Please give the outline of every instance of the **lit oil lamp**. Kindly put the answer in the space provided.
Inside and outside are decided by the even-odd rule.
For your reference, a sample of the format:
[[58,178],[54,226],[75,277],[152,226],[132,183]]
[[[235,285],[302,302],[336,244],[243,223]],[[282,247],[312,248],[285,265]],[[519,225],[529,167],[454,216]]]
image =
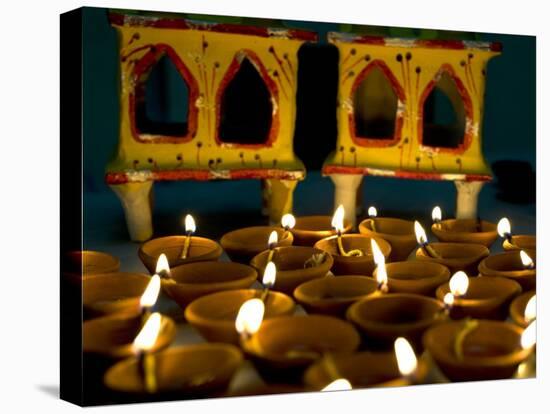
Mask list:
[[[295,226],[290,230],[294,237],[294,241],[293,245],[304,246],[313,246],[317,241],[335,235],[337,231],[331,226],[332,216],[320,216],[307,216],[297,217],[296,220]],[[344,219],[343,228],[341,231],[342,234],[348,233],[352,230],[352,226],[350,222]]]
[[498,237],[496,224],[478,219],[450,219],[442,220],[442,212],[440,206],[435,206],[432,212],[432,217],[433,223],[431,229],[439,241],[443,242],[458,243],[468,243],[479,244],[490,247]]
[[504,239],[503,244],[503,248],[506,250],[536,250],[536,236],[530,235],[512,235],[511,224],[508,218],[504,217],[499,222],[497,228],[498,234]]
[[510,305],[510,316],[513,321],[519,326],[525,328],[531,322],[536,318],[536,295],[534,290],[525,292],[520,295],[513,300]]
[[194,219],[188,214],[185,219],[185,225],[186,235],[169,236],[152,239],[142,244],[138,251],[139,257],[150,273],[154,273],[156,266],[158,257],[162,254],[166,255],[170,267],[174,267],[182,264],[200,261],[217,261],[223,252],[220,245],[214,241],[204,237],[192,236],[196,229]]
[[[386,263],[384,267],[386,272],[387,281],[389,291],[396,293],[413,293],[433,297],[435,293],[436,288],[450,279],[450,270],[445,266],[435,262],[412,260],[408,261]],[[373,278],[378,279],[378,271],[376,268],[373,273]]]
[[536,288],[536,267],[534,259],[536,259],[536,251],[531,251],[516,250],[495,254],[490,256],[481,261],[478,268],[479,272],[482,276],[495,277],[506,277],[519,283],[524,291],[533,290]]

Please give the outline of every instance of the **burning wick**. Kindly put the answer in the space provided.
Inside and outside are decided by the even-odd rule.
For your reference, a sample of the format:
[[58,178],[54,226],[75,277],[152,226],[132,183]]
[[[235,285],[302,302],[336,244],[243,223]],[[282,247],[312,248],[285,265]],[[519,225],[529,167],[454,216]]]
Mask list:
[[353,389],[351,384],[348,380],[343,378],[340,378],[333,381],[322,389],[321,391],[323,392],[340,391],[345,391]]
[[140,366],[145,388],[148,393],[155,393],[157,389],[156,374],[156,363],[154,355],[153,355],[148,352],[154,347],[161,328],[161,314],[155,311],[147,320],[141,330],[136,337],[133,343],[133,350],[137,353],[139,368]]
[[536,295],[533,295],[526,305],[524,312],[524,318],[526,322],[526,323],[530,323],[534,320],[536,319]]
[[445,307],[445,311],[449,314],[454,304],[455,300],[465,295],[468,289],[469,285],[469,281],[468,277],[465,272],[459,271],[454,274],[451,278],[449,284],[450,291],[444,296],[443,300]]
[[371,239],[371,248],[376,266],[376,280],[378,284],[377,288],[379,292],[387,293],[388,289],[388,279],[385,262],[385,258],[382,252],[377,243],[374,239]]
[[269,237],[268,242],[268,246],[269,252],[267,261],[270,262],[272,261],[274,253],[274,249],[276,246],[278,242],[278,235],[276,231],[272,231]]
[[523,265],[525,269],[533,270],[535,267],[535,265],[532,259],[531,258],[525,251],[521,250],[520,253],[520,257]]
[[375,220],[374,220],[377,216],[377,210],[374,206],[370,206],[368,210],[368,215],[371,219],[371,228],[373,232],[377,232],[376,227]]
[[337,233],[337,242],[338,250],[340,255],[350,257],[354,257],[363,256],[363,252],[359,249],[355,249],[348,252],[345,251],[342,242],[342,233],[344,229],[343,225],[345,212],[343,205],[339,205],[334,213],[331,224]]
[[511,225],[508,219],[506,217],[501,219],[498,223],[497,228],[498,233],[500,237],[504,238],[510,243],[512,243],[511,238],[512,240],[511,229]]
[[142,323],[141,326],[144,326],[151,314],[151,308],[155,305],[160,291],[161,283],[159,275],[155,273],[152,277],[140,299],[140,303]]
[[265,313],[265,306],[263,300],[256,298],[248,300],[242,304],[238,312],[235,322],[235,330],[239,333],[242,344],[249,339],[259,330]]
[[417,221],[415,221],[414,224],[415,231],[417,242],[426,255],[433,258],[441,258],[441,256],[428,244],[428,240],[424,229],[421,224]]
[[284,230],[285,230],[285,234],[283,236],[284,239],[287,236],[289,231],[295,227],[296,221],[295,217],[291,214],[290,213],[283,215],[283,216],[281,220],[281,224]]
[[196,227],[195,222],[193,218],[189,213],[185,217],[185,225],[186,237],[181,255],[181,259],[186,259],[188,255],[190,247],[192,234],[196,231]]
[[158,257],[156,265],[155,273],[165,280],[168,281],[174,282],[172,278],[171,277],[171,273],[168,260],[166,255],[163,253]]
[[270,288],[274,286],[276,278],[276,267],[273,262],[269,261],[265,267],[263,276],[262,280],[263,290],[261,296],[261,300],[265,303]]
[[403,337],[398,337],[394,343],[394,350],[396,357],[399,371],[402,376],[410,380],[411,383],[414,383],[416,379],[417,359],[413,349],[409,342]]
[[432,211],[432,219],[436,226],[436,228],[440,228],[441,226],[442,215],[442,211],[440,207],[439,206],[435,206]]

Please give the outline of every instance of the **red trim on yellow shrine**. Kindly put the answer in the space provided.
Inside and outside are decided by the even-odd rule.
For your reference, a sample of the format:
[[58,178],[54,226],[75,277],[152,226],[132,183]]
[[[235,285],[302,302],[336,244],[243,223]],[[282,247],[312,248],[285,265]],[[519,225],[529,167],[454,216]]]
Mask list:
[[270,76],[267,70],[256,53],[248,49],[240,49],[235,55],[219,85],[216,95],[216,124],[215,141],[218,146],[230,148],[234,148],[257,149],[271,147],[276,140],[279,132],[280,121],[279,120],[279,110],[272,111],[272,115],[270,129],[268,137],[265,142],[257,144],[243,144],[236,142],[224,141],[219,137],[223,94],[227,86],[235,76],[239,69],[243,60],[248,58],[259,73],[270,93],[272,99],[278,107],[279,100],[279,94],[277,85]]
[[401,134],[404,121],[404,111],[399,110],[399,105],[405,105],[406,98],[404,90],[399,82],[385,62],[379,59],[376,59],[369,63],[359,74],[356,78],[351,88],[350,98],[354,103],[354,96],[360,84],[369,74],[375,68],[379,68],[390,83],[394,92],[398,98],[398,106],[396,114],[393,139],[381,139],[357,136],[355,132],[355,119],[353,111],[349,112],[348,117],[350,135],[354,143],[363,147],[386,147],[396,145],[401,139]]
[[439,78],[444,70],[450,75],[456,86],[463,102],[465,110],[465,124],[464,135],[462,143],[456,147],[451,148],[441,147],[436,147],[438,152],[457,154],[462,154],[469,148],[473,140],[472,126],[474,125],[473,118],[473,106],[471,98],[461,79],[456,74],[453,68],[450,64],[443,64],[432,80],[428,83],[421,96],[418,103],[417,134],[419,138],[419,145],[429,147],[423,143],[423,125],[424,105],[426,100],[436,85]]
[[[190,141],[195,136],[197,128],[197,108],[195,104],[199,94],[197,82],[189,70],[172,47],[166,44],[160,44],[150,45],[149,51],[138,60],[135,65],[132,76],[135,83],[135,87],[129,94],[129,113],[131,132],[135,140],[141,143],[182,143]],[[165,54],[170,58],[185,81],[189,90],[187,126],[187,134],[183,136],[171,136],[141,133],[138,129],[136,123],[136,114],[137,100],[145,99],[145,83],[148,75],[155,63]]]
[[314,42],[318,41],[318,33],[297,29],[275,28],[268,28],[244,25],[223,23],[193,22],[184,18],[171,18],[148,16],[141,16],[110,12],[109,15],[109,21],[112,25],[130,27],[146,27],[176,29],[197,30],[222,33],[228,33],[239,34],[263,37],[282,37],[287,39],[291,39]]

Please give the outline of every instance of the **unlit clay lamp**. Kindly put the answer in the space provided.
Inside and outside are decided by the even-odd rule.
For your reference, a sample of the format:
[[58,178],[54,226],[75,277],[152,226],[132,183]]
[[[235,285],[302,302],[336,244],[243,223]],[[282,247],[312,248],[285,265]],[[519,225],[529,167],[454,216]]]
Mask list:
[[411,221],[395,218],[377,217],[376,209],[372,207],[369,210],[370,218],[363,220],[358,227],[360,233],[373,238],[386,240],[391,246],[390,261],[397,261],[406,260],[411,252],[413,251],[416,245],[416,239],[414,229],[414,223]]
[[518,325],[524,328],[536,318],[536,298],[535,291],[528,291],[520,295],[513,300],[510,305],[510,316],[513,321]]
[[530,251],[516,250],[497,254],[488,257],[481,261],[478,267],[479,273],[483,276],[493,276],[506,277],[519,283],[524,291],[536,289],[536,251]]
[[[214,293],[195,300],[185,309],[185,318],[205,339],[211,342],[224,342],[234,344],[239,344],[239,336],[235,330],[235,320],[242,304],[251,299],[261,297],[262,291],[255,289],[240,289]],[[295,304],[292,298],[282,293],[278,292],[269,291],[264,301],[265,305],[265,317],[268,318],[284,315],[290,315],[294,312]]]
[[[434,296],[436,288],[450,279],[450,271],[446,266],[433,262],[419,261],[406,261],[387,263],[385,267],[388,279],[388,286],[389,292],[396,293],[411,293],[429,296]],[[376,268],[373,273],[375,280],[378,272]]]
[[[276,282],[271,289],[291,295],[296,287],[302,283],[311,280],[325,277],[333,264],[333,260],[332,256],[321,250],[312,247],[300,246],[287,246],[275,248],[272,255],[272,260],[277,269],[277,275]],[[259,275],[263,274],[265,268],[271,251],[267,250],[260,253],[253,258],[250,263],[257,271]]]
[[118,272],[120,267],[120,260],[117,258],[107,253],[96,251],[85,250],[83,251],[72,251],[67,253],[62,256],[62,264],[61,262],[62,273],[65,279],[75,286],[80,286],[81,278],[88,275],[103,274]]
[[497,228],[499,235],[504,239],[502,247],[506,250],[536,250],[536,236],[532,235],[512,235],[510,221],[506,218],[502,218],[499,222]]
[[138,251],[139,257],[150,273],[154,273],[158,257],[162,254],[166,254],[170,267],[172,267],[192,262],[205,261],[217,261],[223,252],[221,246],[216,242],[207,238],[193,236],[196,229],[195,223],[191,216],[187,215],[185,220],[186,236],[178,235],[162,237],[150,240],[142,244]]
[[435,207],[432,213],[433,222],[431,229],[439,241],[444,242],[481,244],[489,248],[498,237],[497,229],[497,225],[493,223],[478,219],[451,219],[441,220],[441,208]]
[[463,320],[443,323],[429,329],[425,334],[423,340],[425,347],[445,376],[452,381],[475,381],[511,378],[517,370],[519,364],[528,358],[534,347],[534,338],[531,331],[525,330],[513,324],[507,322],[484,320]]
[[304,308],[309,313],[316,313],[334,316],[342,318],[350,305],[368,296],[377,290],[378,286],[377,282],[371,278],[363,276],[353,275],[346,275],[348,276],[326,277],[309,281],[298,286],[294,291],[294,297]]
[[[291,232],[279,227],[263,226],[255,226],[240,229],[229,232],[223,235],[220,241],[223,248],[232,261],[249,264],[252,258],[266,249],[272,250],[276,247],[289,246],[293,244],[293,236]],[[274,242],[269,238],[275,231],[276,239]]]
[[398,293],[389,293],[381,295],[373,295],[350,306],[347,312],[347,319],[355,324],[362,333],[364,345],[370,349],[389,349],[397,338],[401,336],[406,337],[417,350],[421,351],[421,337],[425,330],[434,324],[446,319],[443,303],[436,299],[414,294]]
[[[332,228],[331,224],[332,216],[304,216],[302,217],[297,217],[295,226],[291,230],[294,237],[294,245],[303,246],[312,246],[319,240],[335,235],[337,232]],[[350,222],[344,219],[344,226],[341,234],[343,234],[351,232],[352,226]]]
[[[304,382],[314,389],[324,391],[341,390],[336,381],[344,379],[347,383],[348,389],[401,386],[424,383],[428,371],[428,366],[424,360],[418,360],[411,346],[405,338],[397,338],[394,344],[394,352],[361,352],[348,355],[339,355],[321,359],[307,369],[304,376]],[[335,379],[336,375],[340,379]]]
[[[460,271],[453,275],[449,282],[442,285],[436,290],[436,297],[446,303],[450,308],[450,316],[454,319],[460,319],[468,316],[473,318],[488,319],[506,319],[508,312],[508,307],[513,298],[521,293],[521,287],[518,283],[508,279],[499,277],[474,277],[468,278],[464,272]],[[453,296],[452,300],[449,294]]]

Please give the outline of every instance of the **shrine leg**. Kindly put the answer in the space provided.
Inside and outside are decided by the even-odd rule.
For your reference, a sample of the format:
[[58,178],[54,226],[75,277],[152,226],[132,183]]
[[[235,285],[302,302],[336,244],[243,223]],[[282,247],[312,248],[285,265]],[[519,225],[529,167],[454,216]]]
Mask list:
[[280,223],[281,219],[284,214],[292,212],[293,204],[293,193],[297,184],[296,180],[267,179],[266,182],[267,186],[266,190],[268,194],[268,201],[269,217],[271,225]]
[[483,181],[455,181],[456,191],[457,189],[456,206],[456,219],[475,219],[478,215],[477,209],[478,201],[478,197],[484,183]]
[[345,210],[345,219],[349,221],[355,229],[356,223],[356,213],[357,191],[362,181],[363,177],[362,175],[352,174],[331,174],[330,177],[335,186],[334,205],[335,210],[341,203]]
[[124,211],[129,234],[132,241],[144,241],[150,239],[153,233],[152,224],[152,191],[153,181],[146,182],[119,184],[110,186],[121,201]]

